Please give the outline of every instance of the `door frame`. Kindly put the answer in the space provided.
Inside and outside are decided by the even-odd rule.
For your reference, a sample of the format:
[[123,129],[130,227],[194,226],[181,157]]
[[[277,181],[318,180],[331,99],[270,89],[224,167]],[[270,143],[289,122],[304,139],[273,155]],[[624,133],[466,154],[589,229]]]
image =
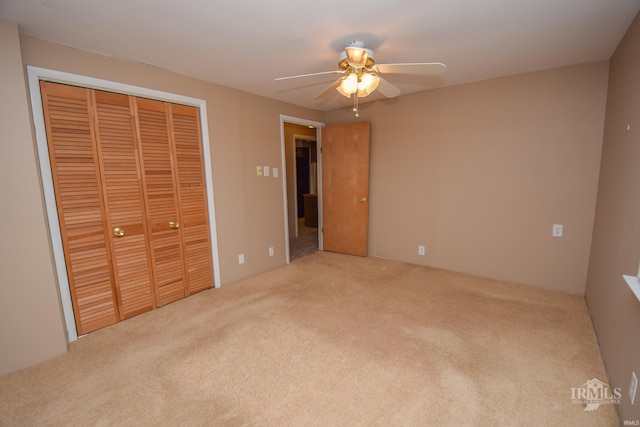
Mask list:
[[323,250],[322,222],[322,185],[321,181],[322,175],[322,161],[321,150],[322,146],[321,129],[326,123],[280,114],[281,145],[281,161],[282,179],[284,216],[284,233],[286,264],[290,263],[289,226],[287,187],[286,152],[285,129],[285,123],[296,124],[306,126],[313,126],[316,130],[316,137],[317,167],[318,171],[317,178],[318,202],[318,246],[319,250]]
[[76,341],[78,337],[72,303],[60,230],[60,224],[57,212],[46,134],[43,108],[39,82],[43,80],[138,96],[198,107],[200,116],[203,159],[209,216],[209,222],[214,279],[214,287],[220,287],[220,269],[214,203],[213,184],[206,104],[204,100],[136,86],[27,65],[27,70],[32,114],[34,125],[38,160],[54,263],[68,342]]

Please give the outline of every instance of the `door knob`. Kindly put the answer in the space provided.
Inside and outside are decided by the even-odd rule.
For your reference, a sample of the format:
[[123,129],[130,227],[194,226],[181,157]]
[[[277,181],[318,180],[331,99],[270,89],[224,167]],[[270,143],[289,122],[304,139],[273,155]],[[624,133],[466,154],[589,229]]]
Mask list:
[[119,227],[117,227],[113,229],[113,232],[114,236],[118,237],[122,237],[125,234],[123,229]]
[[367,200],[367,198],[365,197],[361,198],[360,201],[361,203],[365,203]]
[[170,221],[169,224],[170,227],[174,229],[178,229],[180,225],[179,224],[179,223],[174,221]]

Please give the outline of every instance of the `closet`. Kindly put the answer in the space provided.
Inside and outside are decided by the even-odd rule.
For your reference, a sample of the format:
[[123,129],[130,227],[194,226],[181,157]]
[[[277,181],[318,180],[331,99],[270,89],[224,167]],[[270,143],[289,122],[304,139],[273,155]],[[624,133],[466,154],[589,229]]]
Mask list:
[[78,334],[83,334],[150,310],[213,286],[213,270],[198,108],[98,90],[43,81],[40,83],[50,161],[64,254]]

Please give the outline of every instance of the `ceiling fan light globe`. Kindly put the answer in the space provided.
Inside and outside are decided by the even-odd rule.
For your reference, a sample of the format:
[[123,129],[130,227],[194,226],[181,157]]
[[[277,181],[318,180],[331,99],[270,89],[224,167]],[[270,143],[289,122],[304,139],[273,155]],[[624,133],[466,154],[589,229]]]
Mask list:
[[337,89],[339,93],[346,97],[350,97],[354,93],[358,91],[358,78],[356,74],[352,73],[344,79],[342,81],[340,85]]
[[363,73],[360,80],[358,84],[358,93],[357,91],[359,97],[366,97],[371,93],[376,90],[380,81],[379,77],[377,75],[368,73]]
[[361,86],[368,89],[368,90],[372,91],[376,89],[378,85],[380,80],[378,76],[374,74],[370,73],[363,73],[363,74],[360,80],[359,86]]
[[347,98],[350,98],[351,96],[351,94],[344,91],[341,86],[338,86],[336,89],[341,95]]

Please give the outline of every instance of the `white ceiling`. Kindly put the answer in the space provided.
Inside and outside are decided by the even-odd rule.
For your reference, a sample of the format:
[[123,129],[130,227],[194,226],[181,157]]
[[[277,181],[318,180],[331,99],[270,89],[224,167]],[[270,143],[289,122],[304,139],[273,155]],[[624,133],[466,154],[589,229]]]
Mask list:
[[439,77],[389,76],[388,80],[401,88],[403,94],[508,75],[610,58],[625,31],[640,8],[640,0],[334,0],[315,1],[293,0],[85,0],[0,0],[0,18],[18,23],[21,33],[85,50],[143,63],[248,92],[320,110],[330,110],[348,105],[350,101],[336,93],[316,102],[312,98],[335,79],[335,75],[275,82],[275,77],[335,70],[340,52],[350,40],[361,40],[374,51],[377,63],[416,62],[443,62],[449,68]]

